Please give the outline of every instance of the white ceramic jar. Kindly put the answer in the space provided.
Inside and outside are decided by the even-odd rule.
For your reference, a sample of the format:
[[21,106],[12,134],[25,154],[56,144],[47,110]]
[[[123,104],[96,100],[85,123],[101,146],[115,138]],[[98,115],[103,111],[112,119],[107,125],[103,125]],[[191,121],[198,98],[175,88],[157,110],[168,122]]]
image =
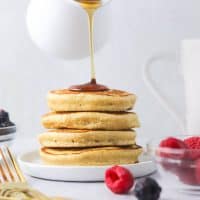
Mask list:
[[[66,59],[79,59],[85,57],[89,55],[88,34],[88,30],[87,17],[86,12],[76,3],[71,0],[31,0],[27,12],[27,22],[28,30],[33,41],[38,47],[53,55]],[[95,45],[95,50],[101,49],[108,40],[110,31],[111,23],[111,10],[109,5],[106,5],[98,10],[95,15],[95,25],[94,29]]]

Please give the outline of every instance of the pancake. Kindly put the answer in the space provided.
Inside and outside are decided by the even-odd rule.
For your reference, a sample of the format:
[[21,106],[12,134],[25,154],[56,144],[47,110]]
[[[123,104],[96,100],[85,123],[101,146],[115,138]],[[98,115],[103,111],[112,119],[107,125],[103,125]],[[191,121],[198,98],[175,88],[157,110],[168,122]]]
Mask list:
[[111,146],[128,146],[133,145],[135,144],[135,140],[136,134],[134,130],[123,131],[119,131],[91,130],[79,130],[61,129],[57,129],[55,130],[51,130],[40,135],[39,136],[39,141],[42,146],[49,147],[63,147],[67,148],[74,147],[92,147]]
[[64,128],[73,129],[79,129],[100,130],[125,130],[133,128],[139,127],[139,123],[138,118],[136,114],[131,112],[112,112],[107,113],[103,112],[63,112],[55,113],[57,112],[53,112],[47,114],[42,117],[42,123],[45,128],[54,129]]
[[84,92],[72,91],[65,89],[61,90],[59,90],[49,91],[47,99],[49,108],[53,111],[124,111],[132,109],[136,101],[136,96],[133,94],[124,91],[116,90],[101,91],[95,92]]
[[96,148],[76,149],[72,149],[68,150],[68,149],[45,148],[41,148],[40,153],[42,159],[44,163],[51,165],[64,165],[85,166],[89,166],[108,165],[112,165],[129,164],[138,162],[138,157],[142,152],[142,148],[138,146],[131,146],[129,147],[122,147],[124,148],[116,147],[106,147]]

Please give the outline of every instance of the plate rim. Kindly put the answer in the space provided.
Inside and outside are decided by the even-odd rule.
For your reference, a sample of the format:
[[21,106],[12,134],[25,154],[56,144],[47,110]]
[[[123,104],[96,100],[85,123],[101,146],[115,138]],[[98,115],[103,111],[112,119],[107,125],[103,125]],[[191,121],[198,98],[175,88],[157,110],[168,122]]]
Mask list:
[[[38,150],[33,150],[32,148],[32,150],[22,153],[17,156],[17,159],[19,163],[19,165],[27,176],[52,181],[77,182],[100,182],[104,181],[104,175],[103,175],[108,168],[115,166],[115,165],[93,166],[72,166],[74,165],[69,166],[51,165],[47,165],[43,163],[38,163],[38,159],[40,159]],[[139,178],[151,175],[152,174],[157,172],[157,166],[155,160],[150,157],[149,156],[149,160],[144,159],[144,161],[142,162],[130,164],[123,165],[119,165],[126,168],[132,172],[135,173],[135,178]],[[90,169],[93,175],[85,177],[85,172],[90,173]],[[26,159],[23,159],[23,157],[28,155],[32,154],[31,158],[27,157]],[[57,173],[59,174],[55,173],[54,172],[59,172]],[[142,166],[143,164],[143,168],[142,170]],[[63,173],[65,174],[63,177]]]
[[[74,168],[80,169],[81,168],[85,169],[83,168],[89,168],[87,169],[91,168],[92,169],[97,168],[101,169],[104,168],[108,168],[112,166],[115,166],[113,165],[105,165],[99,166],[101,165],[94,166],[96,165],[86,166],[80,166],[74,165],[66,166],[62,165],[64,166],[58,165],[47,165],[40,163],[29,162],[23,159],[22,158],[27,155],[30,154],[38,154],[39,156],[39,151],[35,150],[31,150],[33,151],[29,151],[25,153],[22,153],[19,155],[17,157],[18,162],[23,163],[23,164],[28,165],[32,167],[49,168],[55,168],[53,169],[58,168],[56,169],[63,168],[61,169],[65,168],[67,169],[71,168],[75,169]],[[129,167],[136,166],[140,165],[154,163],[155,165],[155,161],[151,160],[147,160],[149,161],[144,161],[136,163],[128,164],[120,164],[120,166]]]

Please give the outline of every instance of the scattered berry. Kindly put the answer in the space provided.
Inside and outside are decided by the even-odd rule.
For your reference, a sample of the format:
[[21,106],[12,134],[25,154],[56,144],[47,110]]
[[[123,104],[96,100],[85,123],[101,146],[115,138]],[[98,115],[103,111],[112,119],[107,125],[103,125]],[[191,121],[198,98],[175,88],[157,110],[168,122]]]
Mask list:
[[[169,152],[164,152],[164,150],[158,150],[161,152],[158,152],[161,157],[170,158],[179,159],[184,157],[185,156],[185,152],[184,150],[188,148],[187,147],[187,146],[182,140],[172,137],[170,137],[166,139],[161,141],[160,145],[159,146],[159,147],[164,148],[169,148]],[[170,152],[170,148],[173,149],[183,150],[182,152],[173,153],[175,152]]]
[[190,137],[185,139],[184,142],[191,151],[190,150],[188,155],[190,159],[194,160],[200,158],[200,137],[196,136],[194,137]]
[[151,178],[145,178],[147,179],[143,179],[137,182],[134,190],[135,195],[138,199],[139,200],[158,200],[160,196],[160,194],[162,189],[161,188],[155,180]]
[[119,166],[115,166],[108,169],[105,174],[105,182],[107,186],[111,191],[115,193],[120,194],[128,193],[128,192],[132,187],[134,184],[134,178],[132,174],[126,168]]

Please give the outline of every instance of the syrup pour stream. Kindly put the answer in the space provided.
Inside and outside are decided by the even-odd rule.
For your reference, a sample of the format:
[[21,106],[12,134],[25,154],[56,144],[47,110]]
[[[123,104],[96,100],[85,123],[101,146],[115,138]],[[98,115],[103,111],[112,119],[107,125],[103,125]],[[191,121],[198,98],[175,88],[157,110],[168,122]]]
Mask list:
[[89,40],[90,56],[91,74],[91,81],[88,83],[79,85],[75,85],[70,87],[69,90],[78,91],[101,91],[110,90],[106,86],[98,84],[96,81],[95,65],[94,60],[94,31],[93,33],[94,27],[94,15],[96,10],[102,6],[101,0],[73,0],[79,3],[82,8],[86,11],[88,17],[89,35]]

